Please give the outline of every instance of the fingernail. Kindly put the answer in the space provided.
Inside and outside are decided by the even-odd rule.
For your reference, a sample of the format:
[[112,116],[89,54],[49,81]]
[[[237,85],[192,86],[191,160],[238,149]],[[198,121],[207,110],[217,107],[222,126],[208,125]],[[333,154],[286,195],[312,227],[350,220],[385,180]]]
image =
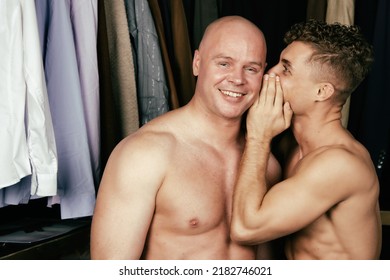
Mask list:
[[270,73],[270,77],[275,77],[275,74],[274,73]]

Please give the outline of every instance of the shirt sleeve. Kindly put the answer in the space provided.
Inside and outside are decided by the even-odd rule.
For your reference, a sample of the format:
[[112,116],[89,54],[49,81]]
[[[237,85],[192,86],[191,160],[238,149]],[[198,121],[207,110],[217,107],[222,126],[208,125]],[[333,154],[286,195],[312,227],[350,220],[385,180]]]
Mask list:
[[39,196],[52,196],[56,194],[57,188],[57,175],[58,167],[56,147],[53,127],[48,98],[39,37],[35,7],[34,1],[25,0],[21,0],[23,19],[23,34],[24,72],[26,84],[26,124],[27,142],[32,172],[32,177],[31,194]]

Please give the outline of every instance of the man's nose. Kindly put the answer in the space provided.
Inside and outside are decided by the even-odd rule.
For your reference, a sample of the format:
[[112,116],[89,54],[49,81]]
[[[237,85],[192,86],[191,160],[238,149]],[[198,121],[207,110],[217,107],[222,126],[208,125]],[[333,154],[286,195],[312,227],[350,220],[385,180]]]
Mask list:
[[244,77],[244,70],[242,69],[235,69],[231,71],[228,77],[229,82],[235,83],[236,84],[240,84],[244,83],[245,78]]

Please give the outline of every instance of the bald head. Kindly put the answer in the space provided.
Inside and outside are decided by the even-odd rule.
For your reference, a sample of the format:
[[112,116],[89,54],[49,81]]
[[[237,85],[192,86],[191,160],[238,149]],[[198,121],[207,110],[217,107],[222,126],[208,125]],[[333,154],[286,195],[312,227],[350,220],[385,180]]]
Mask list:
[[266,44],[264,36],[261,30],[254,24],[250,21],[242,17],[238,16],[227,16],[218,19],[211,23],[206,29],[203,36],[198,49],[200,50],[205,47],[210,47],[209,44],[214,44],[216,40],[220,40],[228,36],[241,37],[245,40],[253,40],[260,45],[258,46],[265,49],[263,50],[266,51]]

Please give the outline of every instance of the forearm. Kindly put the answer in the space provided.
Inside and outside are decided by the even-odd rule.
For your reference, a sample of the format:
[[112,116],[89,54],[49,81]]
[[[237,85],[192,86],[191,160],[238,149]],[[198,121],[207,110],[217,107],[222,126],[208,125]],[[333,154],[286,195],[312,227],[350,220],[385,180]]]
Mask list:
[[290,126],[293,113],[288,103],[284,103],[283,98],[283,94],[278,77],[271,73],[270,75],[264,75],[264,79],[262,89],[258,98],[249,110],[247,117],[247,141],[240,167],[233,198],[233,211],[231,233],[233,239],[239,241],[245,242],[249,244],[264,242],[275,236],[275,230],[272,225],[273,203],[267,203],[268,193],[267,197],[267,173],[270,156],[270,149],[272,138],[279,134]]
[[270,144],[271,140],[261,139],[262,140],[252,139],[248,139],[245,147],[234,192],[233,203],[233,212],[232,229],[235,239],[247,239],[252,229],[256,229],[261,223],[261,205],[268,188],[266,173],[270,154]]

